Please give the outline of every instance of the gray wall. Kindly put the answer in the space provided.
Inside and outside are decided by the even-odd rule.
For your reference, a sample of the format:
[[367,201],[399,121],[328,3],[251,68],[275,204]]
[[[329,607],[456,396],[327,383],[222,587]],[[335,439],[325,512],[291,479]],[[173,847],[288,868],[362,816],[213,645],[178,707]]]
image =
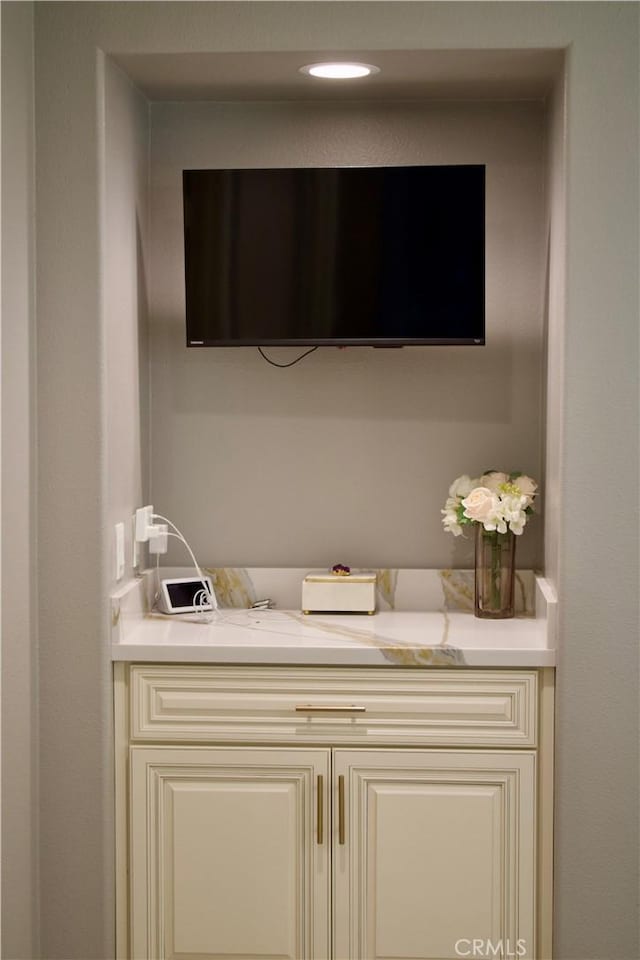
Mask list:
[[[36,5],[37,242],[39,485],[41,824],[42,952],[45,957],[110,957],[113,950],[113,896],[108,635],[105,596],[108,510],[102,483],[105,466],[104,383],[99,202],[97,52],[183,52],[206,50],[442,49],[568,47],[567,206],[566,242],[567,294],[564,383],[558,411],[563,432],[559,494],[558,582],[561,594],[561,650],[558,678],[558,750],[556,956],[561,960],[638,957],[637,906],[637,669],[637,261],[638,10],[636,4],[598,3],[342,3],[291,4],[145,3],[44,3]],[[629,495],[610,496],[612,477]]]
[[[359,566],[443,567],[472,565],[473,540],[455,539],[443,532],[440,513],[452,479],[463,473],[478,475],[488,467],[522,470],[541,480],[544,257],[544,107],[535,103],[288,103],[156,103],[151,110],[151,226],[152,434],[151,493],[155,508],[178,523],[202,562],[216,565],[329,566],[338,559]],[[289,370],[273,369],[251,348],[192,350],[185,349],[182,168],[322,165],[487,163],[487,346],[390,350],[324,348]],[[536,520],[518,544],[520,565],[542,565],[542,523]],[[291,348],[269,351],[280,363],[295,358],[301,351]],[[168,560],[181,561],[175,549]]]
[[564,373],[565,358],[564,337],[566,302],[566,160],[565,152],[566,126],[565,78],[563,74],[557,82],[549,103],[546,172],[547,222],[545,231],[547,268],[546,273],[546,312],[544,353],[546,368],[546,381],[544,418],[545,426],[545,481],[544,500],[545,534],[544,571],[551,582],[557,585],[559,576],[559,541],[562,513],[563,419],[558,415],[562,407],[565,386]]
[[100,148],[103,171],[102,235],[104,279],[102,285],[103,330],[105,352],[103,413],[106,444],[104,484],[106,527],[106,590],[110,593],[115,585],[115,524],[123,521],[125,528],[125,554],[130,562],[132,554],[132,517],[135,509],[148,500],[148,440],[149,388],[147,259],[149,152],[149,105],[113,61],[106,57],[104,64],[104,138]]
[[33,5],[29,3],[2,4],[2,553],[2,955],[7,958],[28,957],[37,952],[37,919],[38,913],[37,858],[38,837],[36,747],[37,731],[35,585],[34,529],[35,477],[33,377],[34,355],[34,163]]
[[[630,959],[640,955],[638,940],[638,657],[638,504],[638,260],[639,256],[638,81],[638,4],[596,4],[593,14],[579,3],[585,37],[571,46],[568,57],[566,286],[567,308],[564,335],[564,372],[559,527],[559,593],[562,604],[557,692],[558,702],[556,837],[557,921],[556,950],[559,958],[602,957]],[[614,476],[633,493],[622,510],[612,506],[594,518],[594,495],[607,489]]]

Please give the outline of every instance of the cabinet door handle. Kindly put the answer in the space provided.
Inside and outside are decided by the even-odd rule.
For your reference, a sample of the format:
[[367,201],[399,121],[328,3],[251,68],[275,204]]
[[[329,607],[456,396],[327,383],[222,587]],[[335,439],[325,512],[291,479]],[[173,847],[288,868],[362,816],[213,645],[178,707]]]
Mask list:
[[345,792],[344,775],[339,775],[338,780],[338,823],[339,845],[345,845]]
[[323,845],[323,831],[324,825],[323,821],[324,817],[323,812],[324,798],[323,775],[317,775],[317,845]]
[[361,705],[340,705],[320,704],[316,705],[312,704],[299,704],[294,707],[295,712],[320,712],[343,713],[361,713],[366,712],[366,707]]

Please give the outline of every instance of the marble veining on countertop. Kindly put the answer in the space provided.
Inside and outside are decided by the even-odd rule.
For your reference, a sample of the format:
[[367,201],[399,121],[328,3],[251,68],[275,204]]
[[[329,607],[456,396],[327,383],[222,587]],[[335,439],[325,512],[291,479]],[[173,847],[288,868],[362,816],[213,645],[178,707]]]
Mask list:
[[[377,570],[377,613],[373,616],[346,614],[303,615],[298,608],[301,583],[307,569],[217,568],[210,571],[221,607],[208,618],[197,615],[166,616],[151,610],[155,585],[152,572],[131,583],[112,597],[112,659],[123,661],[311,665],[488,666],[521,667],[552,666],[555,662],[555,596],[548,582],[529,571],[518,572],[517,616],[510,620],[481,620],[473,616],[473,571]],[[257,599],[268,596],[278,601],[276,609],[259,611],[246,608]],[[162,569],[163,576],[188,575],[190,571]]]

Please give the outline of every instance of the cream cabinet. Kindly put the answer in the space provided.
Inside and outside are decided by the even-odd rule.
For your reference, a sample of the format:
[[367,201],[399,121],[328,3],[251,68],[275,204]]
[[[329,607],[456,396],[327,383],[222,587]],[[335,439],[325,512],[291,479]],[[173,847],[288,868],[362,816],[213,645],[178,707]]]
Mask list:
[[550,768],[540,753],[541,694],[551,680],[533,671],[279,668],[119,665],[116,669],[116,741],[118,760],[118,957],[199,960],[206,958],[285,958],[293,960],[456,960],[482,941],[489,956],[547,957],[550,858],[539,832]]
[[205,957],[296,958],[329,956],[330,870],[328,839],[324,837],[323,807],[330,769],[330,753],[326,750],[293,750],[265,748],[133,747],[131,751],[131,850],[132,956],[138,958],[201,958]]
[[339,802],[345,804],[343,836],[334,837],[334,957],[339,958],[442,960],[463,956],[474,939],[497,944],[527,944],[527,957],[534,956],[535,884],[535,756],[529,752],[511,758],[507,753],[448,751],[363,750],[336,752],[334,763]]

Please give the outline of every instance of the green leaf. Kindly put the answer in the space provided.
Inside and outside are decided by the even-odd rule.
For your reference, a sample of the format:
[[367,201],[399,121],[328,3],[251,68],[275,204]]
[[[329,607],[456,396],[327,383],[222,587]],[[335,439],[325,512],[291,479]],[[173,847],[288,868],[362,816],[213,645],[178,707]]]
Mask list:
[[467,525],[473,522],[468,518],[464,516],[464,507],[460,504],[457,508],[456,513],[457,521],[459,525]]
[[509,478],[512,482],[522,476],[523,476],[523,472],[521,471],[515,471],[511,473],[510,472]]

